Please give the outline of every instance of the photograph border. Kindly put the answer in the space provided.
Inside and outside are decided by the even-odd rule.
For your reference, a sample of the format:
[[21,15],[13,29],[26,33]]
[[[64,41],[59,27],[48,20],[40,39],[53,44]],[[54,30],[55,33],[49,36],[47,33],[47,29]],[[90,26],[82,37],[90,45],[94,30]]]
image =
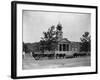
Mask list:
[[[62,76],[66,76],[70,75],[70,76],[74,75],[78,75],[93,74],[97,74],[98,72],[98,59],[97,55],[98,57],[98,51],[97,53],[98,47],[97,43],[98,44],[97,38],[98,40],[98,31],[97,33],[98,27],[98,7],[96,6],[82,5],[78,5],[68,4],[64,4],[50,3],[35,2],[31,2],[17,1],[12,1],[11,4],[11,78],[15,79],[28,78],[34,78],[45,77],[49,77]],[[41,75],[33,76],[35,75],[30,76],[32,75],[28,76],[19,76],[21,77],[17,76],[17,52],[16,54],[17,50],[17,4],[26,4],[30,5],[28,4],[35,5],[43,5],[48,6],[46,5],[50,6],[54,6],[65,7],[72,7],[87,8],[91,8],[96,10],[96,26],[95,24],[96,28],[96,38],[95,36],[96,42],[96,59],[95,57],[96,61],[96,71],[92,72],[88,72],[78,73],[69,73],[59,74],[45,75]]]

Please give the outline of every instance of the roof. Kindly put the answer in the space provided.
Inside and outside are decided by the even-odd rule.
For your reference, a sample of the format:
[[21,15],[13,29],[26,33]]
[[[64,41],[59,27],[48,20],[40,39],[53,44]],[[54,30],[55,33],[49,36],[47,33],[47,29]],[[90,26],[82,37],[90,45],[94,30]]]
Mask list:
[[60,43],[70,43],[70,41],[66,38],[64,38],[59,41],[57,42]]
[[80,44],[82,42],[79,42],[71,41],[72,44]]

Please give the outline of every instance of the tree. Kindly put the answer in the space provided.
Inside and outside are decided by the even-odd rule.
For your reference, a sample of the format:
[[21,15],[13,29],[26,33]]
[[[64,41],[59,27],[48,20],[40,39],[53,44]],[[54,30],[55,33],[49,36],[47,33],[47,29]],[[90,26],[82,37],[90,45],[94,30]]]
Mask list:
[[23,43],[23,52],[26,52],[26,46],[24,42]]
[[57,42],[56,33],[55,26],[53,24],[48,30],[47,32],[43,32],[43,37],[41,39],[43,40],[40,40],[41,50],[42,51],[44,52],[44,50],[49,50],[47,51],[55,50]]
[[84,33],[80,39],[81,41],[81,46],[80,50],[82,51],[86,51],[86,52],[91,50],[91,37],[89,33],[90,32],[84,32]]
[[27,53],[30,52],[30,51],[27,44],[23,42],[23,52]]

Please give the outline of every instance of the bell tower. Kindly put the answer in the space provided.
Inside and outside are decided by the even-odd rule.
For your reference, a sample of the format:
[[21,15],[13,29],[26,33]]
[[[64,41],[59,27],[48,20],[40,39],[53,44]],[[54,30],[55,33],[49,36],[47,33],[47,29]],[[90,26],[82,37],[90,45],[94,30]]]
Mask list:
[[56,30],[57,28],[57,37],[58,41],[62,39],[63,38],[62,25],[61,26],[60,21],[57,25]]

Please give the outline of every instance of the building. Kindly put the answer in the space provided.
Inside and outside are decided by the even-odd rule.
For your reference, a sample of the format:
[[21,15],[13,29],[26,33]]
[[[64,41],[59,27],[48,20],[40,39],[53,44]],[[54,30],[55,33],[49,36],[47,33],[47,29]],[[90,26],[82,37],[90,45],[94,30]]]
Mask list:
[[59,23],[56,28],[57,28],[57,37],[58,43],[57,47],[55,51],[55,54],[60,54],[73,55],[71,54],[76,53],[80,51],[80,42],[74,42],[70,41],[66,38],[63,38],[62,25]]
[[[73,55],[74,53],[79,53],[80,52],[80,42],[73,42],[73,41],[70,41],[67,38],[63,38],[62,25],[59,22],[56,28],[57,29],[57,32],[56,32],[57,44],[54,44],[54,43],[52,44],[57,45],[57,46],[54,51],[48,51],[48,50],[44,50],[43,53],[41,53],[41,48],[43,48],[43,46],[40,45],[40,42],[34,43],[31,45],[31,51],[35,52],[36,54],[52,54],[55,53],[55,56],[56,54],[65,54],[67,56],[68,55],[69,56],[69,55]],[[44,47],[45,47],[45,46]]]

